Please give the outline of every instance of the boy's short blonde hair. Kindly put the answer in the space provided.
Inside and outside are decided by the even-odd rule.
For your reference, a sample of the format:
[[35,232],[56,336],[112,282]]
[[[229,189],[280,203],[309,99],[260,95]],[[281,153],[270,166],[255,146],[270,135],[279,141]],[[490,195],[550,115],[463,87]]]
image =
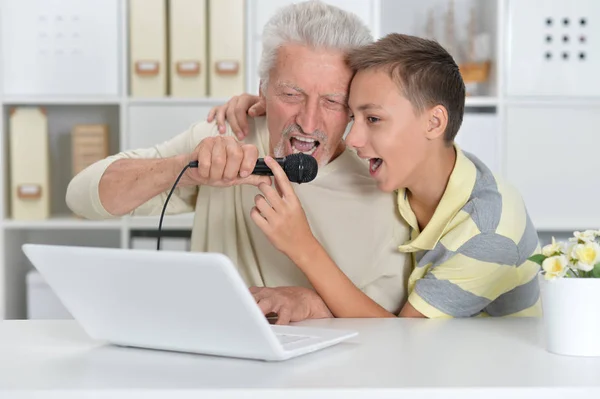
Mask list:
[[347,57],[347,63],[354,73],[365,70],[374,69],[381,69],[388,72],[392,80],[397,83],[401,93],[407,98],[418,113],[437,105],[441,105],[445,107],[448,113],[448,124],[443,138],[447,144],[452,143],[462,124],[465,100],[465,85],[457,65],[452,57],[441,45],[434,41],[409,35],[393,33],[375,42],[350,51]]

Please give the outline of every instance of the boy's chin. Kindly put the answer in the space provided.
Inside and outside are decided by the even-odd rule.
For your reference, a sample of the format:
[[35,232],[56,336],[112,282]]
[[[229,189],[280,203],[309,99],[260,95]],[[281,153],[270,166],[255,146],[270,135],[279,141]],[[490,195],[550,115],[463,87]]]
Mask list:
[[379,190],[386,193],[391,193],[395,191],[396,189],[394,185],[387,184],[380,182],[379,181],[377,185]]
[[397,190],[399,186],[398,184],[397,184],[393,181],[389,179],[383,179],[379,180],[378,178],[377,182],[377,186],[380,191],[387,193],[391,193]]

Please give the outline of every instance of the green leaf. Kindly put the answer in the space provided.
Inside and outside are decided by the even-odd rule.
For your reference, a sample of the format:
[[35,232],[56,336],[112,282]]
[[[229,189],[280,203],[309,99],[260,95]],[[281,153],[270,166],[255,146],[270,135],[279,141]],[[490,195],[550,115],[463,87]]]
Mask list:
[[542,254],[535,254],[527,259],[536,263],[541,266],[543,262],[546,258],[547,257]]
[[591,272],[591,277],[596,278],[600,278],[600,263],[597,263],[594,267],[594,268]]

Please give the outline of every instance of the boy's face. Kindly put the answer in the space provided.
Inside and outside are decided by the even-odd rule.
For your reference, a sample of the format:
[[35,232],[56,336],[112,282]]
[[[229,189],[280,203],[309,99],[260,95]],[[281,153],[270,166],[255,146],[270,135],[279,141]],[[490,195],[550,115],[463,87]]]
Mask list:
[[428,145],[427,131],[428,127],[428,112],[422,112],[419,116],[409,101],[401,94],[397,85],[388,75],[387,71],[373,70],[365,70],[357,73],[350,84],[349,105],[354,121],[345,143],[356,149],[360,157],[369,160],[370,174],[377,182],[380,190],[387,192],[410,186],[419,168],[424,167]]

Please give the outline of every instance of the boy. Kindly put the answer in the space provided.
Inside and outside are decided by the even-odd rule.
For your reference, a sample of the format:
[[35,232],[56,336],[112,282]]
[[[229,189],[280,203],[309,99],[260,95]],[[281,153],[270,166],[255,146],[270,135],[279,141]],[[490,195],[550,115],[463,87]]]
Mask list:
[[[539,266],[527,259],[539,250],[537,234],[520,196],[516,190],[498,178],[476,157],[461,150],[454,141],[463,119],[465,93],[464,82],[452,57],[436,42],[408,35],[393,34],[350,53],[347,63],[354,73],[348,101],[354,123],[346,139],[346,144],[356,149],[359,156],[369,162],[370,172],[382,191],[396,193],[399,212],[411,228],[411,239],[399,246],[399,251],[412,254],[413,269],[408,282],[408,300],[398,316],[410,317],[536,316],[540,314],[539,288],[537,278]],[[326,254],[310,231],[291,185],[277,164],[268,159],[268,164],[274,170],[281,195],[266,183],[260,186],[265,198],[258,198],[252,217],[268,238],[300,268],[336,317],[394,317],[359,291]]]

